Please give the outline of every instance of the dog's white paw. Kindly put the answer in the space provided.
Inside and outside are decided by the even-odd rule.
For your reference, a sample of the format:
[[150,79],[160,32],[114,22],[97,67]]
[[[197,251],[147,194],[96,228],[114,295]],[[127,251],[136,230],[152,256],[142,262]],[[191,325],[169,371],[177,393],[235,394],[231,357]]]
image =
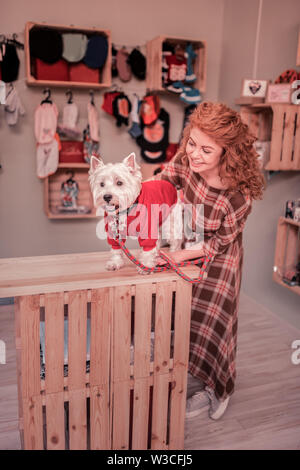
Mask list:
[[122,260],[118,261],[112,260],[108,260],[105,266],[106,270],[112,271],[119,270],[120,268],[124,266],[124,262]]

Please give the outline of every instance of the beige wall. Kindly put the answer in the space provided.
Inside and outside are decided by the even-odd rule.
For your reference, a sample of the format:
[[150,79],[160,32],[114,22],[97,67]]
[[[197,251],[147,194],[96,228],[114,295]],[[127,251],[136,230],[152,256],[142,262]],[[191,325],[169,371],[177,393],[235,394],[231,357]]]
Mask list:
[[[252,76],[257,17],[259,0],[188,0],[184,2],[171,0],[132,1],[110,0],[62,1],[12,0],[6,3],[0,17],[0,32],[8,33],[24,31],[25,21],[44,21],[55,24],[71,24],[88,27],[93,26],[111,29],[114,43],[129,45],[144,44],[148,40],[160,34],[206,39],[208,48],[207,81],[206,99],[223,101],[232,106],[239,93],[242,78]],[[99,241],[95,235],[96,222],[84,220],[70,221],[49,221],[44,214],[42,185],[35,175],[35,145],[33,133],[33,113],[41,98],[41,89],[27,88],[24,81],[18,81],[17,86],[27,111],[17,127],[8,129],[0,107],[0,162],[3,167],[0,177],[0,257],[8,257],[94,251],[107,249],[106,243]],[[255,204],[245,229],[245,258],[242,287],[245,292],[300,328],[299,296],[273,283],[271,279],[277,220],[282,213],[286,199],[299,197],[300,173],[281,173],[273,176],[268,185],[264,200]],[[258,78],[275,78],[282,70],[295,66],[297,32],[300,16],[300,2],[296,0],[263,0],[258,63]],[[116,161],[130,152],[138,149],[126,131],[117,129],[112,118],[100,111],[101,152],[106,160]],[[171,122],[170,139],[175,142],[180,134],[182,124],[183,108],[176,98],[163,97],[162,102],[170,113]],[[75,90],[75,97],[80,109],[80,127],[85,126],[88,92]],[[130,96],[137,89],[142,96],[145,84],[133,81],[123,86]],[[53,98],[61,110],[66,99],[63,90],[54,90]],[[21,60],[20,79],[24,77],[23,51],[18,53]],[[102,102],[101,94],[97,93],[97,102],[99,109]]]
[[[123,45],[145,45],[147,41],[161,34],[207,40],[208,52],[207,74],[208,78],[206,98],[216,100],[218,93],[223,14],[223,2],[219,0],[188,0],[181,2],[154,0],[149,1],[133,0],[63,0],[54,0],[50,2],[35,0],[10,0],[0,14],[0,32],[10,33],[24,31],[24,26],[27,21],[43,21],[53,24],[72,24],[85,27],[97,27],[111,30],[113,42]],[[42,97],[42,89],[27,87],[24,80],[24,52],[20,51],[21,68],[19,76],[20,80],[16,85],[26,108],[26,117],[21,118],[17,127],[9,128],[4,120],[3,111],[0,106],[0,159],[3,169],[0,175],[0,218],[1,234],[0,257],[9,257],[107,250],[107,244],[98,240],[95,234],[96,220],[48,220],[43,211],[43,186],[36,176],[35,167],[35,144],[33,132],[34,112]],[[139,154],[139,149],[124,127],[118,130],[112,117],[100,110],[101,154],[106,161],[118,161],[134,150]],[[174,142],[178,141],[182,127],[184,106],[177,97],[162,98],[162,103],[170,114],[170,140]],[[80,114],[79,125],[83,128],[87,120],[86,106],[89,96],[88,91],[74,90],[74,98],[79,106]],[[145,82],[131,81],[122,86],[129,96],[137,90],[142,98],[145,91]],[[60,111],[66,100],[64,90],[54,89],[52,95]],[[102,93],[97,92],[96,101],[99,110],[102,103]]]
[[[296,326],[300,328],[300,297],[287,289],[278,285],[272,281],[272,275],[277,222],[280,215],[284,215],[285,200],[300,198],[300,172],[280,172],[273,175],[267,184],[267,189],[262,201],[254,203],[252,214],[248,218],[244,234],[244,243],[245,253],[242,286],[243,291],[274,312],[283,317]],[[242,78],[252,78],[259,0],[225,0],[221,68],[219,90],[219,99],[234,107],[234,100],[239,95]],[[298,30],[300,22],[300,0],[262,0],[261,25],[257,63],[257,79],[274,79],[287,68],[295,68],[300,71],[299,67],[295,67],[296,61]]]

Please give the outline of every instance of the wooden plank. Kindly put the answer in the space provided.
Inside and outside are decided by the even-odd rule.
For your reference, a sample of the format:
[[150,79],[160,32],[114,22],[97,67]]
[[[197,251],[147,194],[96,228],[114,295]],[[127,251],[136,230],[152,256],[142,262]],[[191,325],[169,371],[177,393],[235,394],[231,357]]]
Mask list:
[[164,450],[168,448],[167,443],[167,429],[168,407],[169,385],[170,375],[165,373],[166,374],[155,374],[154,377],[153,394],[152,417],[151,445],[151,449]]
[[141,379],[141,378],[135,380],[134,387],[133,414],[132,442],[132,450],[146,450],[148,441],[148,430],[149,410],[149,406],[150,384],[149,377]]
[[91,322],[90,379],[90,417],[91,449],[99,450],[104,449],[111,449],[111,422],[110,389],[111,345],[111,341],[113,314],[113,308],[114,292],[112,288],[106,288],[102,289],[93,289],[91,292]]
[[47,440],[47,450],[65,450],[65,423],[64,400],[64,396],[63,392],[56,393],[46,394],[46,418]]
[[283,139],[282,146],[282,158],[280,164],[280,170],[290,170],[292,167],[292,153],[293,149],[294,131],[295,116],[296,112],[294,105],[288,105],[284,106],[285,118],[285,123]]
[[112,449],[117,450],[125,450],[129,449],[129,430],[130,408],[130,380],[126,381],[122,381],[113,384],[113,400],[112,404],[113,420]]
[[300,107],[298,106],[296,107],[297,113],[297,117],[295,133],[294,138],[294,152],[293,157],[292,168],[290,169],[296,170],[300,170]]
[[192,285],[182,280],[178,280],[176,283],[175,316],[174,333],[174,341],[173,370],[172,384],[170,402],[169,444],[169,449],[184,449],[184,428],[186,408],[187,374],[188,368],[189,352],[190,330]]
[[103,385],[95,386],[90,388],[90,446],[91,450],[107,450],[111,449],[111,435],[110,412],[110,405],[109,384],[105,384]]
[[90,383],[91,387],[109,383],[110,366],[111,334],[112,330],[111,328],[113,312],[113,297],[114,293],[112,288],[94,289],[91,292],[91,331],[90,354]]
[[266,165],[266,169],[271,170],[278,170],[280,166],[282,145],[283,130],[284,118],[284,106],[272,106],[273,112],[272,135],[270,150],[270,162]]
[[40,299],[39,295],[32,296],[16,297],[15,302],[17,307],[18,315],[21,352],[22,391],[21,393],[23,397],[29,398],[40,394],[40,332],[39,328],[40,322]]
[[87,337],[87,290],[71,292],[68,295],[68,366],[69,411],[69,448],[72,450],[83,450],[87,448],[87,418],[86,395],[86,369],[87,349],[86,345]]
[[258,138],[259,132],[260,114],[256,112],[252,112],[250,115],[250,120],[249,129],[252,134],[257,138]]
[[87,290],[81,290],[68,293],[68,300],[68,386],[69,390],[85,389],[86,362],[87,354]]
[[69,392],[69,450],[87,450],[87,422],[86,391],[84,387],[83,389],[71,390]]
[[42,403],[41,394],[36,396],[29,397],[23,397],[23,408],[24,430],[24,450],[44,450],[43,439],[43,428],[42,407]]
[[172,282],[164,282],[157,285],[155,312],[155,334],[154,357],[154,373],[153,396],[152,419],[151,449],[166,449],[168,405],[169,385],[170,376],[169,372],[170,354],[171,326],[172,302]]
[[152,284],[148,283],[140,286],[136,291],[135,298],[134,336],[134,375],[135,379],[143,377],[148,377],[150,374],[150,358],[151,344],[151,324],[152,302]]
[[167,281],[157,284],[155,314],[155,333],[154,356],[154,374],[169,373],[170,352],[171,330],[172,297],[173,288],[172,283]]
[[46,393],[62,392],[64,388],[64,303],[63,292],[55,293],[45,294],[45,363],[46,375],[45,379]]
[[131,291],[130,286],[119,286],[114,289],[114,296],[113,343],[112,345],[113,349],[113,381],[118,382],[124,380],[126,381],[130,379],[130,357],[131,335]]
[[281,217],[278,222],[277,229],[275,248],[274,263],[274,267],[275,267],[280,270],[280,275],[284,274],[283,273],[282,271],[284,263],[284,252],[285,242],[287,234],[287,225],[284,221],[284,217]]
[[114,304],[113,327],[112,360],[113,366],[111,387],[112,391],[112,449],[128,449],[129,445],[129,429],[130,407],[130,356],[131,334],[131,288],[127,285],[114,288]]

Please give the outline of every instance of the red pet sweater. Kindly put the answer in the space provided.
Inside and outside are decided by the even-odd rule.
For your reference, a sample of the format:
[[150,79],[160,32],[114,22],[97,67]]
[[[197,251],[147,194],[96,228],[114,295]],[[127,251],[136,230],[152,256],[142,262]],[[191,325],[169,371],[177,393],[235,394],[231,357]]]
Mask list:
[[132,236],[137,236],[140,245],[144,251],[149,251],[155,248],[159,234],[159,228],[170,213],[171,208],[177,201],[177,192],[175,187],[167,181],[161,181],[149,181],[142,183],[142,188],[138,197],[134,203],[127,211],[127,226],[122,227],[122,214],[126,222],[126,213],[118,214],[116,217],[108,215],[105,211],[105,227],[107,234],[107,240],[113,249],[120,249],[119,245],[114,238],[117,233],[124,243],[127,235]]

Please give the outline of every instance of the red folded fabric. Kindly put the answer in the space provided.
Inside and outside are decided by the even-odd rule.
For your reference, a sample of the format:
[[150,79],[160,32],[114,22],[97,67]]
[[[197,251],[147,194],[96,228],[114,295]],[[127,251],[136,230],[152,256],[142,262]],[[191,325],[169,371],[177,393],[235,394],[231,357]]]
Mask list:
[[68,63],[62,59],[53,64],[49,64],[37,58],[36,61],[36,79],[41,80],[64,81],[69,81],[69,76]]
[[69,65],[69,80],[72,81],[77,82],[81,82],[100,83],[100,73],[99,69],[93,69],[84,64],[85,63],[79,62],[81,63]]
[[81,141],[61,141],[61,149],[59,153],[59,162],[62,163],[83,163],[85,162],[83,156],[83,142]]

